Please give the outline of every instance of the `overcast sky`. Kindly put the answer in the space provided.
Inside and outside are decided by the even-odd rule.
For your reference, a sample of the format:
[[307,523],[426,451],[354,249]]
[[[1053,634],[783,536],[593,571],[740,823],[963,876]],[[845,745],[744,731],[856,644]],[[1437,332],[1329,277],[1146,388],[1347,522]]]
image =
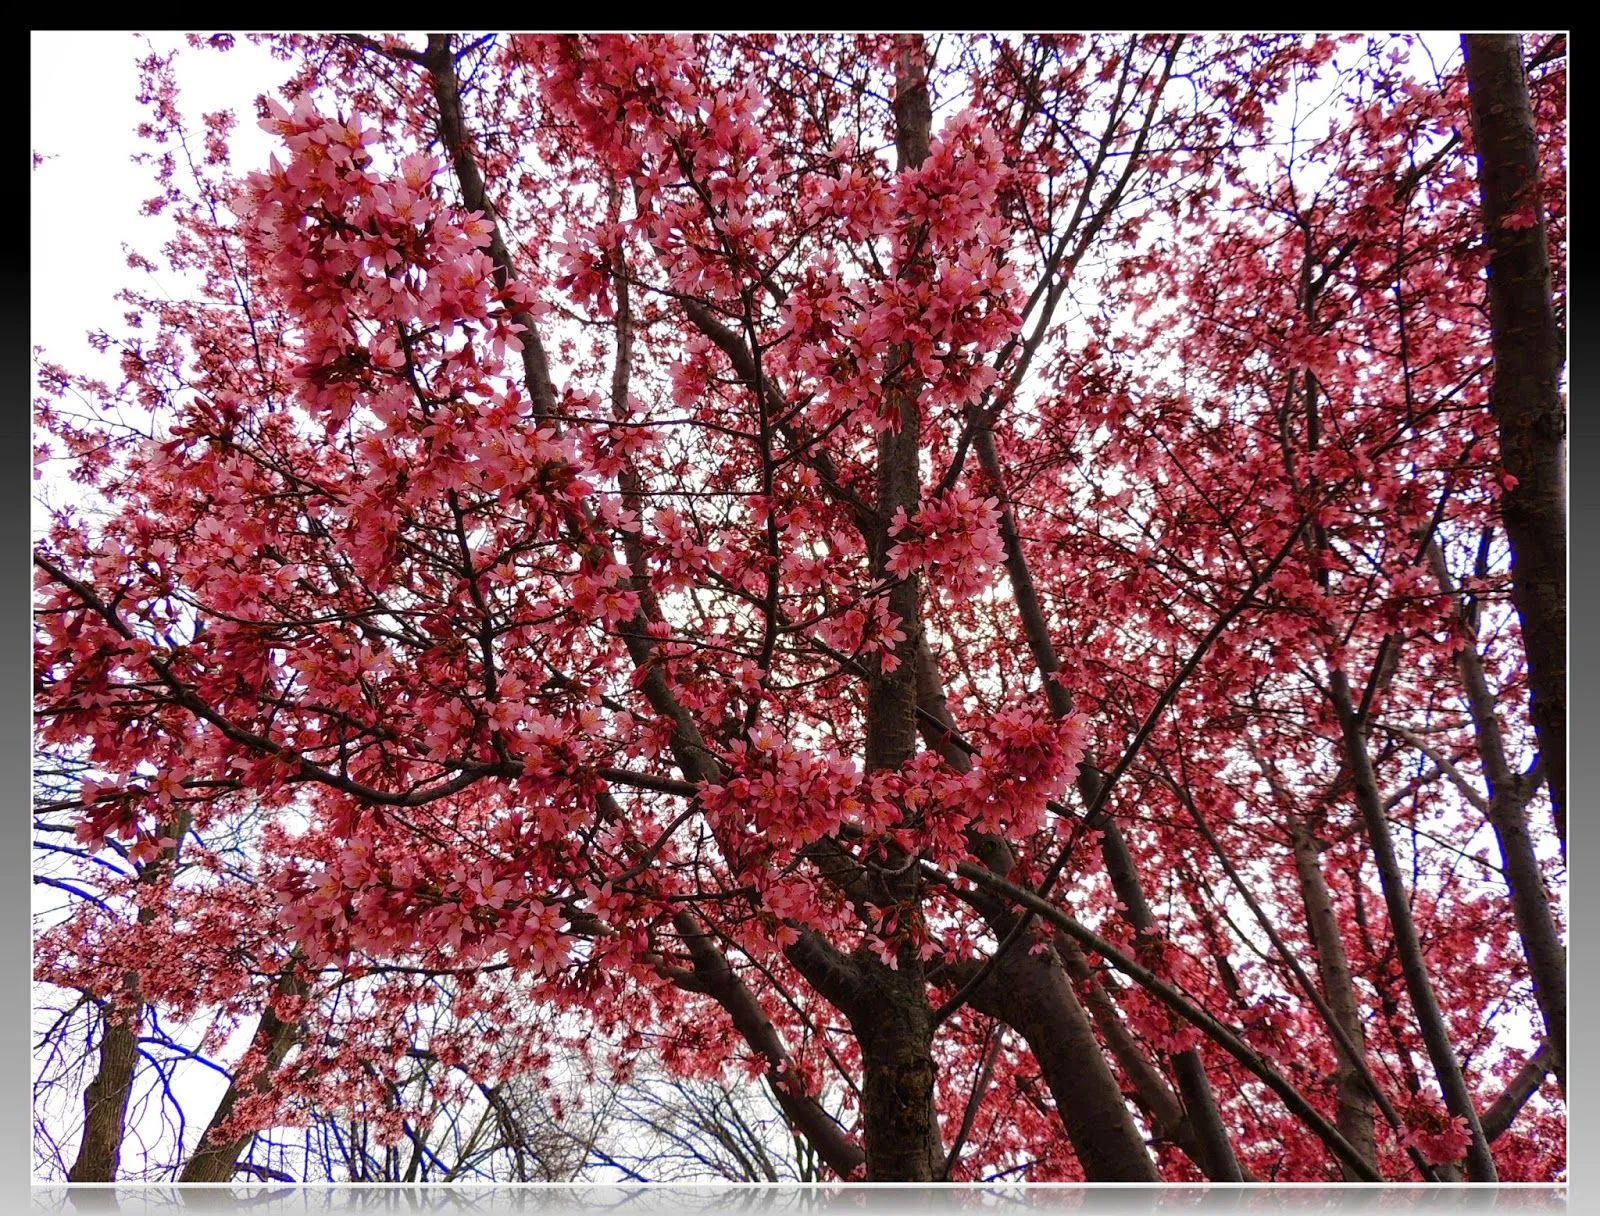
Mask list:
[[[143,200],[154,194],[150,167],[132,164],[131,158],[143,145],[134,132],[147,110],[135,101],[139,83],[135,60],[148,52],[145,38],[125,32],[33,32],[32,37],[31,148],[48,159],[32,173],[32,328],[35,340],[65,355],[80,347],[85,330],[118,323],[121,311],[111,297],[130,278],[120,246],[129,241],[154,252],[168,225],[138,214]],[[255,95],[276,86],[288,68],[241,38],[228,54],[183,48],[178,61],[181,108],[197,123],[202,112],[232,107],[240,119],[232,140],[240,164],[265,163],[270,138],[256,127],[251,105]],[[154,34],[148,40],[160,51],[182,43],[182,35]]]
[[[132,163],[133,154],[150,147],[135,134],[148,111],[135,100],[140,85],[136,61],[151,51],[182,47],[177,63],[181,110],[197,126],[201,113],[230,107],[240,119],[231,139],[238,167],[265,165],[271,139],[257,127],[251,102],[258,93],[275,89],[289,69],[241,38],[228,54],[187,48],[180,33],[136,35],[125,32],[32,32],[30,144],[34,156],[46,158],[31,173],[31,234],[30,341],[46,350],[51,359],[79,371],[92,371],[96,355],[85,343],[85,334],[95,329],[126,330],[116,293],[140,277],[127,267],[123,246],[130,245],[161,263],[160,248],[172,229],[167,219],[141,216],[142,203],[156,193],[151,166]],[[53,479],[48,469],[35,497],[51,497]],[[170,274],[156,274],[156,281],[175,295],[179,287]],[[116,383],[115,362],[108,362],[105,379]]]

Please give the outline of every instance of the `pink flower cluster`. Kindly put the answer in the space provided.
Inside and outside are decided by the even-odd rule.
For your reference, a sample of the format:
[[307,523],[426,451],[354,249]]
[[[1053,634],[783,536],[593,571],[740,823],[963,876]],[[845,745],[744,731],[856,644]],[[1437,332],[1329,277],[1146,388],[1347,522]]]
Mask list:
[[924,502],[910,520],[904,508],[898,508],[889,530],[896,539],[888,554],[887,570],[900,578],[925,568],[937,574],[937,585],[943,594],[958,602],[978,594],[992,582],[993,571],[1005,561],[1005,548],[999,532],[1000,508],[997,498],[980,498],[965,486],[957,486],[939,497]]

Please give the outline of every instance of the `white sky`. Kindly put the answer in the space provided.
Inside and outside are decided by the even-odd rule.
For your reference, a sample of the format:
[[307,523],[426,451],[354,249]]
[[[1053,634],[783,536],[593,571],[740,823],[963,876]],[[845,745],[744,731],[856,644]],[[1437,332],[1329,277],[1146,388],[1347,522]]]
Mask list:
[[[133,278],[120,251],[124,242],[150,248],[169,230],[164,221],[139,215],[141,203],[155,193],[149,166],[133,165],[130,157],[148,145],[134,134],[146,111],[134,101],[140,83],[134,60],[148,52],[145,37],[122,32],[34,32],[32,38],[30,141],[33,152],[51,158],[33,172],[31,185],[33,278],[31,290],[31,324],[34,340],[66,355],[91,327],[117,325],[122,311],[112,298],[116,289]],[[227,54],[184,47],[179,59],[180,103],[186,115],[233,107],[241,121],[231,137],[240,164],[265,163],[271,138],[257,128],[250,107],[255,95],[276,85],[289,69],[241,38]],[[182,35],[156,34],[148,37],[158,51],[182,44]]]
[[[141,215],[142,202],[155,194],[151,166],[133,164],[133,155],[152,146],[135,135],[148,110],[135,102],[140,83],[135,61],[150,52],[182,47],[177,63],[181,109],[197,123],[200,113],[232,107],[240,120],[230,139],[241,168],[265,164],[271,138],[257,127],[252,105],[255,94],[275,88],[290,68],[241,38],[228,53],[188,49],[181,34],[134,35],[127,32],[34,31],[31,35],[30,147],[46,160],[30,173],[31,235],[30,342],[46,349],[49,357],[77,370],[91,371],[96,354],[85,344],[85,333],[103,328],[115,334],[125,330],[116,292],[149,276],[128,269],[122,246],[131,245],[159,263],[160,247],[172,230],[168,219]],[[154,281],[176,291],[178,284],[158,273]],[[111,384],[117,380],[113,361],[105,374]],[[48,479],[34,488],[49,495]]]

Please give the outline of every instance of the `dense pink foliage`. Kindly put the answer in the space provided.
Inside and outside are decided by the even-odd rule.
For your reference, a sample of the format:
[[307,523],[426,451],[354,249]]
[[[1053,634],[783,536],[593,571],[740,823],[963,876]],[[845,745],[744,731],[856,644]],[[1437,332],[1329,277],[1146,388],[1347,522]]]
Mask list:
[[[1415,1178],[1407,1142],[1433,1163],[1458,1159],[1466,1141],[1441,1106],[1407,1001],[1324,685],[1336,667],[1370,698],[1371,746],[1433,977],[1472,1091],[1486,1106],[1523,1063],[1539,1012],[1482,816],[1449,776],[1482,785],[1453,655],[1480,650],[1515,764],[1533,756],[1502,535],[1488,538],[1502,481],[1486,395],[1483,261],[1459,53],[1436,80],[1407,41],[1222,35],[944,38],[932,61],[932,152],[919,167],[895,170],[892,38],[698,35],[458,38],[465,123],[489,207],[466,208],[424,67],[339,37],[274,36],[290,83],[256,108],[277,149],[269,166],[233,164],[229,116],[182,116],[170,60],[143,64],[158,208],[178,225],[165,262],[201,285],[183,298],[131,291],[116,385],[41,363],[40,445],[77,485],[36,548],[36,746],[87,766],[70,816],[79,844],[118,865],[80,867],[94,894],[37,939],[38,979],[114,998],[127,971],[162,1018],[227,1029],[260,1013],[285,965],[303,968],[310,993],[277,999],[306,1029],[269,1091],[238,1105],[236,1128],[291,1124],[317,1109],[363,1109],[398,1138],[382,1079],[421,1040],[466,1079],[534,1070],[578,1022],[629,1056],[646,1045],[682,1074],[769,1069],[708,998],[673,982],[687,964],[673,914],[693,907],[788,1044],[781,1079],[853,1121],[856,1041],[784,953],[807,931],[895,968],[910,949],[931,968],[990,952],[994,937],[954,886],[925,886],[920,910],[856,906],[818,863],[819,840],[866,860],[911,855],[952,874],[974,830],[1005,835],[1020,858],[1011,881],[1037,883],[1066,850],[1055,900],[1232,1026],[1332,1119],[1334,1042],[1242,905],[1200,819],[1313,972],[1288,823],[1312,830],[1366,1018],[1367,1052],[1410,1129],[1377,1131],[1384,1175]],[[1329,1152],[1234,1059],[1126,980],[1113,992],[1127,1027],[1156,1061],[1199,1046],[1240,1159],[1262,1179],[1336,1180]],[[926,634],[971,768],[930,747],[895,770],[864,768],[865,679],[913,660],[889,585],[915,574]],[[1082,1178],[1025,1044],[1008,1037],[954,1177]],[[1163,936],[1135,943],[1073,788],[1081,760],[1110,772],[1149,725],[1110,798]],[[873,472],[892,394],[911,384],[921,404],[922,505],[887,519],[886,577],[872,576]],[[1551,1081],[1493,1146],[1502,1179],[1552,1180],[1564,1172],[1564,1105]],[[955,1137],[992,1026],[970,1007],[944,1022],[934,1046],[946,1143]],[[1544,197],[1558,267],[1564,232],[1564,60],[1533,76],[1552,169]],[[1018,617],[1002,525],[1008,506],[1061,668],[1041,673]],[[718,780],[685,774],[655,680],[696,725]],[[1420,552],[1434,535],[1482,624],[1468,632]],[[1565,876],[1538,799],[1530,813],[1558,907]],[[970,451],[977,416],[993,429],[1004,485]],[[1164,1177],[1200,1176],[1172,1144],[1155,1145]],[[131,866],[173,854],[183,864],[140,884]],[[549,400],[529,371],[534,338],[549,363]],[[1071,693],[1071,716],[1051,713],[1046,680]]]

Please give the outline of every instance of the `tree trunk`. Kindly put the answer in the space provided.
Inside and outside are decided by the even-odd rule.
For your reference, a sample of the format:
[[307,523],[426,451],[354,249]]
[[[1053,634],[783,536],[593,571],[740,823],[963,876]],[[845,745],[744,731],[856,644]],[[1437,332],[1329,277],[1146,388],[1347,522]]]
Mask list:
[[[1243,1179],[1199,1052],[1191,1047],[1172,1056],[1172,1064],[1187,1115],[1207,1162],[1206,1174],[1213,1180],[1237,1182]],[[1112,883],[1125,910],[1124,917],[1135,930],[1139,951],[1147,955],[1162,936],[1146,899],[1131,856],[1115,821],[1107,815],[1101,827],[1102,851]],[[1181,1020],[1173,1016],[1168,1019],[1174,1030],[1181,1028]],[[1098,793],[1098,774],[1091,774],[1091,783]]]
[[1544,212],[1538,189],[1538,143],[1517,34],[1463,36],[1463,45],[1486,244],[1490,254],[1488,279],[1493,359],[1491,406],[1498,424],[1501,463],[1516,482],[1501,494],[1501,513],[1512,552],[1512,584],[1528,662],[1531,712],[1551,793],[1555,822],[1564,853],[1566,845],[1567,770],[1566,739],[1567,622],[1565,448],[1566,421],[1560,383],[1564,355],[1554,313]]
[[[1364,1023],[1338,924],[1333,898],[1326,884],[1316,844],[1306,823],[1297,819],[1290,822],[1294,858],[1324,997],[1346,1039],[1358,1050],[1365,1050]],[[1336,1041],[1338,1111],[1337,1128],[1375,1169],[1377,1162],[1371,1096],[1357,1062]],[[1348,1165],[1340,1164],[1347,1181],[1357,1178]]]
[[[133,1006],[119,1009],[109,999],[105,1005],[105,1023],[99,1050],[99,1064],[96,1074],[84,1092],[85,1125],[78,1155],[68,1173],[68,1181],[76,1183],[115,1181],[120,1162],[120,1148],[124,1132],[124,1123],[137,1057],[137,1027],[144,1005],[136,999]],[[137,979],[130,973],[124,978],[127,989],[137,997]]]
[[[1084,1004],[1109,1051],[1119,1064],[1136,1102],[1149,1122],[1155,1139],[1174,1143],[1209,1178],[1214,1178],[1212,1171],[1216,1168],[1195,1131],[1180,1098],[1125,1025],[1122,1014],[1098,976],[1090,968],[1079,945],[1067,935],[1058,931],[1054,939],[1055,950],[1068,973],[1084,993]],[[1244,1181],[1258,1181],[1241,1162],[1238,1166]]]
[[[1006,549],[1009,580],[1031,650],[1042,677],[1048,703],[1056,716],[1066,718],[1073,710],[1071,695],[1053,678],[1059,664],[1040,600],[1023,552],[997,450],[987,424],[975,427],[975,447],[981,463],[1001,501],[1000,531]],[[1186,1111],[1188,1122],[1202,1153],[1206,1175],[1214,1181],[1243,1181],[1243,1176],[1215,1100],[1203,1062],[1197,1049],[1189,1049],[1173,1057],[1173,1066]],[[1157,931],[1132,860],[1116,822],[1103,815],[1101,843],[1107,866],[1131,923],[1142,941]],[[1098,792],[1098,775],[1087,767],[1081,771],[1080,788],[1087,806]]]
[[931,1051],[934,1026],[920,967],[905,975],[882,966],[869,969],[869,999],[849,1018],[861,1048],[863,1071],[861,1091],[867,1181],[933,1182],[940,1179],[945,1159],[935,1111],[935,1072]]
[[1507,1130],[1523,1107],[1537,1090],[1550,1066],[1551,1056],[1549,1044],[1545,1042],[1530,1058],[1497,1099],[1482,1113],[1481,1122],[1486,1136],[1491,1142]]
[[[1093,1182],[1159,1182],[1160,1176],[1080,1003],[1054,950],[1034,955],[1023,940],[972,994],[972,1006],[1005,1022],[1024,1037],[1055,1100],[1055,1105],[1086,1178]],[[985,914],[1002,938],[1017,918],[997,901],[998,911]],[[965,983],[976,973],[976,965],[954,971],[953,978]]]
[[[997,960],[989,978],[969,996],[974,1006],[1022,1033],[1056,1099],[1056,1110],[1089,1181],[1158,1181],[1160,1177],[1084,1010],[1064,970],[1075,960],[1086,977],[1089,971],[1081,953],[1069,940],[1053,954],[1035,955],[1018,944]],[[1178,1101],[1119,1021],[1120,1015],[1101,992],[1107,1042],[1127,1053],[1123,1062],[1137,1088],[1150,1097],[1152,1118],[1159,1119],[1179,1140],[1203,1171],[1206,1165]],[[968,772],[972,760],[943,733],[955,729],[931,651],[923,638],[915,655],[918,695],[928,742],[958,771]],[[970,833],[969,849],[991,870],[1004,877],[1014,869],[1015,859],[1009,844],[997,835]],[[1002,901],[974,893],[973,899],[999,940],[1006,940],[1017,920]],[[951,979],[962,989],[976,975],[976,965],[955,969]]]
[[[1474,640],[1475,631],[1466,620],[1469,638],[1456,655],[1488,787],[1487,818],[1494,829],[1515,918],[1545,1026],[1550,1068],[1566,1093],[1567,994],[1567,957],[1551,913],[1549,895],[1528,827],[1526,805],[1533,791],[1531,784],[1510,769],[1496,707]],[[1454,598],[1458,592],[1441,549],[1435,541],[1429,545],[1428,558],[1443,591]]]
[[[136,973],[130,970],[123,975],[123,986],[131,1001],[123,1010],[114,1010],[114,1001],[106,1001],[106,1023],[99,1051],[99,1066],[84,1095],[85,1126],[77,1157],[67,1175],[70,1182],[114,1182],[120,1163],[120,1146],[125,1133],[125,1118],[138,1057],[137,1028],[145,1008]],[[173,820],[161,825],[158,834],[174,842],[139,870],[136,882],[141,889],[156,883],[172,864],[191,823],[188,810],[180,810]],[[151,924],[156,914],[154,907],[141,907],[136,918],[140,926]]]
[[1352,703],[1348,682],[1342,671],[1333,671],[1330,690],[1341,728],[1346,759],[1353,777],[1356,798],[1367,831],[1368,841],[1376,864],[1407,991],[1449,1112],[1465,1121],[1471,1137],[1467,1161],[1474,1181],[1498,1182],[1495,1165],[1468,1090],[1431,983],[1365,741],[1364,728]]
[[865,1162],[863,1152],[815,1099],[803,1091],[788,1068],[789,1054],[753,992],[740,979],[692,911],[685,909],[676,913],[673,919],[689,950],[699,988],[714,999],[728,1013],[736,1031],[768,1062],[767,1078],[775,1099],[795,1130],[841,1178],[849,1178]]
[[[252,1075],[246,1076],[241,1068],[227,1088],[196,1148],[181,1173],[179,1182],[228,1182],[233,1179],[240,1154],[248,1147],[255,1133],[249,1133],[223,1141],[217,1131],[231,1114],[243,1093],[263,1093],[272,1086],[274,1075],[296,1040],[299,1024],[278,1018],[269,1000],[252,1038],[247,1057],[259,1057],[262,1063]],[[298,998],[306,994],[307,986],[296,970],[296,961],[291,961],[288,970],[276,985],[275,994]]]
[[1271,1088],[1282,1099],[1286,1107],[1317,1135],[1336,1157],[1353,1165],[1365,1181],[1382,1182],[1382,1176],[1365,1163],[1339,1132],[1284,1076],[1234,1032],[1175,988],[1108,941],[1076,921],[1049,900],[974,863],[959,862],[955,873],[1039,916],[1077,940],[1081,947],[1101,955],[1108,963],[1132,979],[1174,1013],[1187,1020]]
[[[913,945],[899,945],[896,970],[864,954],[858,956],[867,995],[866,1001],[846,1010],[861,1047],[863,1067],[862,1109],[868,1181],[933,1181],[941,1176],[944,1159],[935,1112],[935,1071],[930,1050],[934,1028],[921,961]],[[866,769],[897,769],[915,755],[917,740],[915,653],[921,632],[918,578],[912,574],[893,583],[887,594],[889,608],[907,637],[897,648],[896,662],[874,671],[868,687]],[[920,404],[909,342],[894,348],[885,388],[892,423],[878,436],[877,503],[879,531],[872,556],[874,577],[886,576],[889,522],[900,509],[913,516],[920,501]],[[903,172],[915,169],[928,157],[931,109],[921,37],[903,35],[898,41],[894,111],[898,167]],[[897,935],[921,932],[920,871],[910,864],[902,875],[884,882],[885,892],[898,911]],[[917,274],[915,264],[902,269]]]

